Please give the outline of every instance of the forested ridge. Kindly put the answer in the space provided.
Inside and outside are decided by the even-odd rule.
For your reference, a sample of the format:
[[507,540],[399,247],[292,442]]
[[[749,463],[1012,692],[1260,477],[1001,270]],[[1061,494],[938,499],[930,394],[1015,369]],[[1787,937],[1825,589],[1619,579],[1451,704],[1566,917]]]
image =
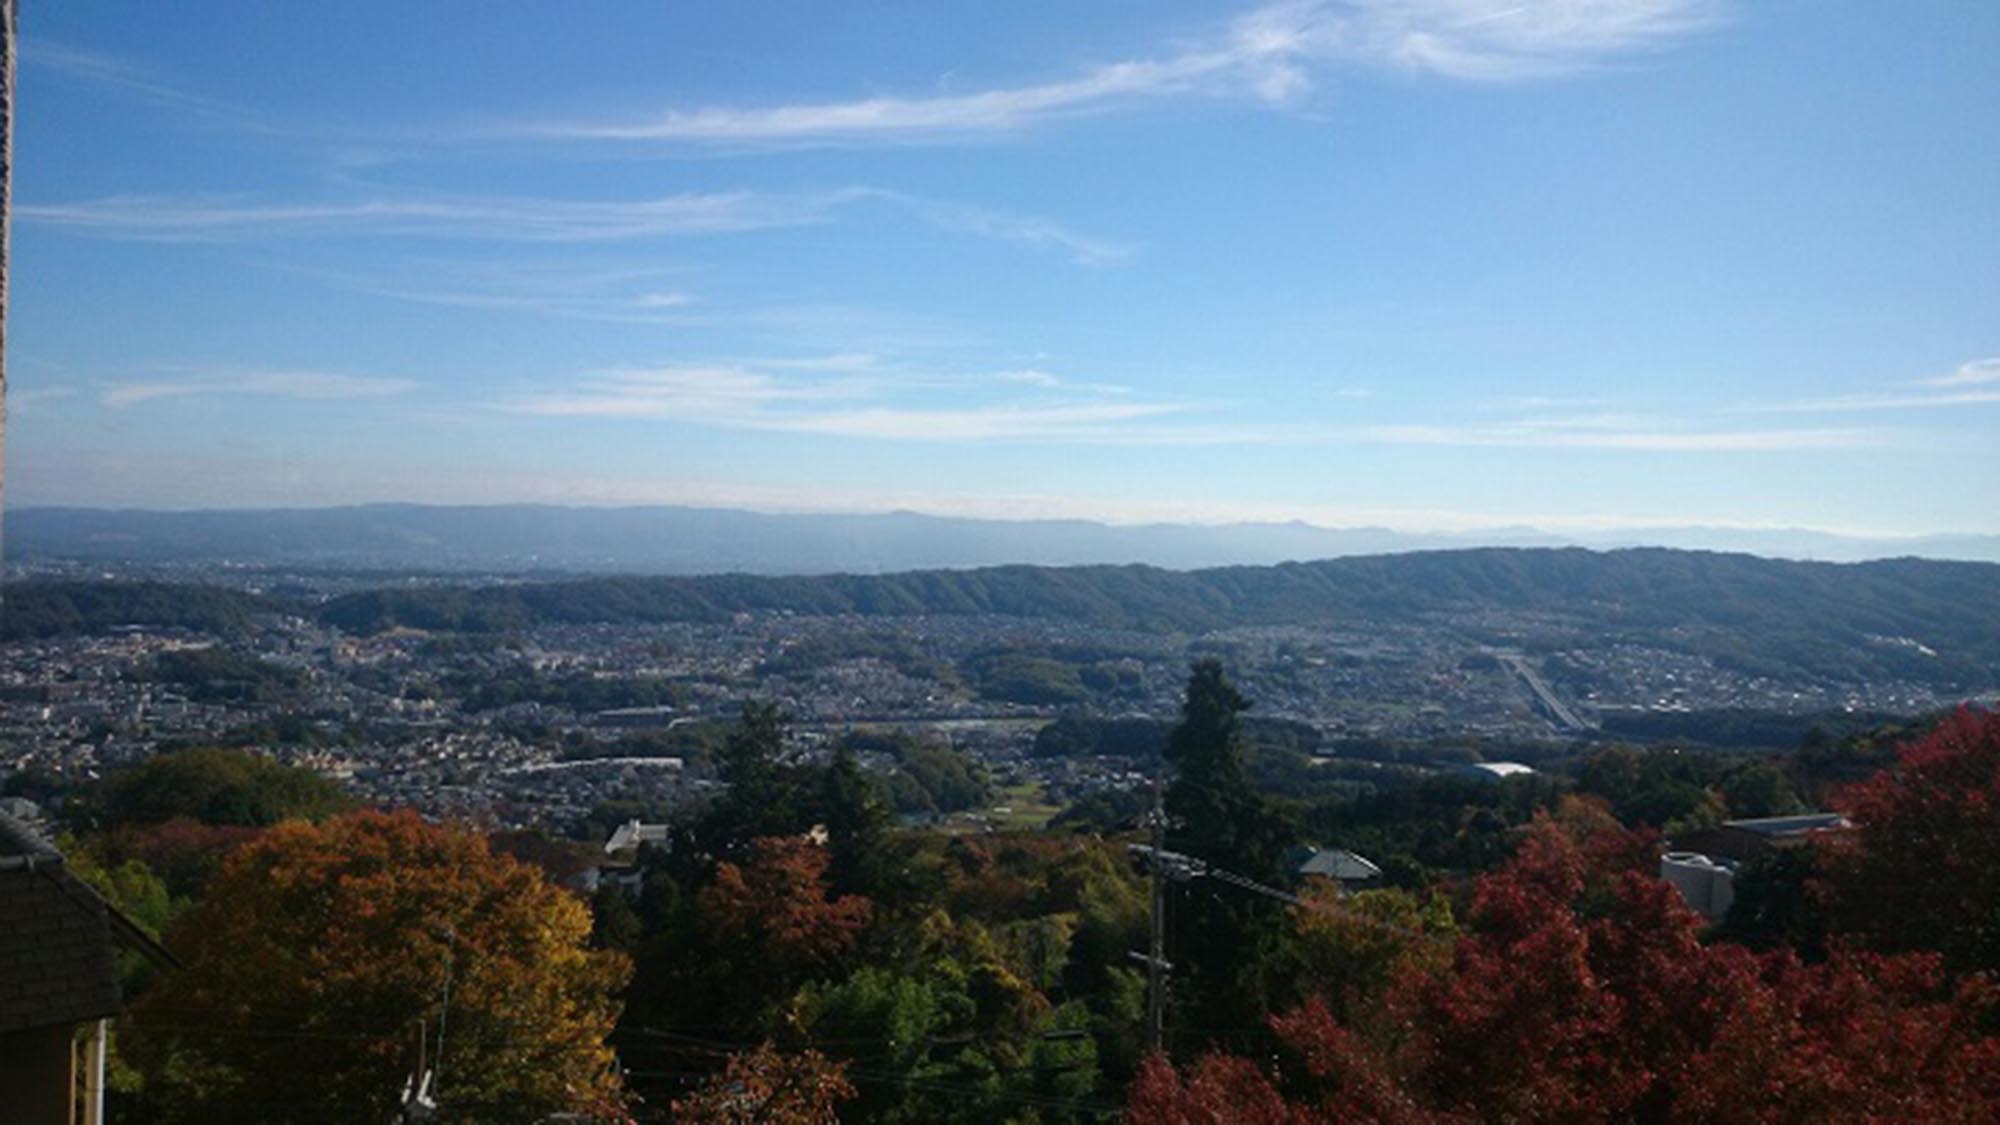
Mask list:
[[1552,644],[1636,642],[1694,652],[1755,673],[1797,671],[1832,678],[1894,677],[1982,689],[2000,681],[2000,565],[1909,559],[1849,564],[1814,563],[1681,550],[1500,549],[1496,548],[1357,557],[1274,566],[1175,571],[1143,566],[1030,567],[919,571],[888,575],[609,577],[511,584],[386,587],[340,596],[317,606],[211,586],[154,582],[39,580],[10,584],[0,619],[0,640],[100,632],[125,625],[178,626],[218,633],[242,631],[261,613],[295,611],[356,634],[400,628],[488,633],[551,624],[720,622],[745,611],[878,617],[993,614],[1066,621],[1093,627],[1188,633],[1246,624],[1438,623],[1485,640],[1489,613],[1531,615]]
[[130,625],[164,628],[183,628],[219,634],[234,633],[251,627],[255,614],[278,610],[281,604],[271,599],[231,589],[199,584],[149,581],[70,580],[33,579],[8,584],[0,610],[0,641],[16,641],[70,635],[99,633]]
[[[1017,566],[874,576],[606,578],[499,586],[444,586],[366,591],[333,600],[319,609],[322,620],[350,631],[372,632],[394,627],[483,631],[556,623],[720,621],[742,611],[877,616],[992,614],[1063,620],[1104,628],[1195,631],[1238,625],[1416,621],[1452,617],[1454,625],[1475,630],[1487,610],[1537,614],[1603,641],[1629,637],[1704,653],[1750,666],[1769,661],[1831,676],[1891,675],[1980,686],[2000,680],[2000,565],[1908,559],[1856,564],[1825,564],[1678,550],[1480,549],[1348,558],[1275,566],[1173,571],[1141,566],[1049,568]],[[1915,638],[1935,653],[1882,642],[1896,638]]]

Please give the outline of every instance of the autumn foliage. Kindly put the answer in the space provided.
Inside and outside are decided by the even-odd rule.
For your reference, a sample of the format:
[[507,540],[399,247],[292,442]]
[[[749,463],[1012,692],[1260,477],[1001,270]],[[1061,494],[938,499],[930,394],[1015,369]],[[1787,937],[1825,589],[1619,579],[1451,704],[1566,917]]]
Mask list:
[[1835,798],[1857,829],[1823,848],[1824,877],[1819,886],[1834,926],[1883,951],[1932,950],[1942,953],[1953,971],[2000,972],[2000,712],[1962,708],[1928,735],[1899,749],[1895,765],[1845,790]]
[[731,1056],[722,1072],[705,1082],[696,1092],[673,1103],[674,1120],[692,1125],[835,1125],[838,1121],[837,1107],[857,1094],[841,1066],[812,1050],[792,1054],[782,1053],[768,1042],[756,1049]]
[[149,1111],[167,1120],[387,1120],[416,1064],[420,1036],[438,1077],[438,1101],[463,1118],[487,1121],[538,1120],[550,1112],[614,1108],[620,1091],[606,1039],[618,1012],[613,997],[628,975],[623,956],[586,949],[591,920],[581,903],[524,864],[492,853],[483,837],[468,830],[428,825],[412,814],[355,813],[315,825],[297,821],[279,825],[235,850],[198,905],[171,927],[166,940],[187,964],[144,997],[132,1014],[125,1039],[155,1077],[146,1091]]
[[[1270,1099],[1282,1092],[1294,1118],[1393,1122],[1500,1120],[1792,1121],[1829,1119],[1990,1120],[2000,1115],[2000,1041],[1981,1034],[2000,999],[1984,978],[1948,978],[1937,955],[1848,953],[1809,967],[1788,951],[1759,955],[1737,945],[1699,941],[1699,920],[1653,872],[1654,842],[1571,807],[1533,823],[1512,861],[1477,882],[1468,929],[1443,967],[1404,960],[1388,988],[1388,1017],[1360,1026],[1343,1025],[1320,1000],[1272,1021],[1288,1064],[1280,1070],[1212,1056],[1178,1072],[1157,1061],[1142,1074],[1130,1097],[1135,1119],[1175,1121],[1271,1120]],[[1212,1106],[1244,1106],[1249,1117],[1216,1116]]]
[[850,895],[835,896],[829,893],[826,875],[830,859],[826,849],[801,838],[766,837],[755,841],[752,858],[744,864],[718,863],[713,882],[700,894],[700,915],[707,939],[718,949],[754,949],[769,971],[787,977],[798,977],[831,967],[852,945],[872,915],[872,904],[865,897]]

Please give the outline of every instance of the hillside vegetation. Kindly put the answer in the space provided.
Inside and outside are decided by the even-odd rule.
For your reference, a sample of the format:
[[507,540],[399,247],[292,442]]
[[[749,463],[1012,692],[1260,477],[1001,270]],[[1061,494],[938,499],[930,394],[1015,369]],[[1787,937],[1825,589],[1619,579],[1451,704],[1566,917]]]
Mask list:
[[1474,638],[1535,643],[1537,636],[1493,631],[1486,614],[1531,615],[1550,643],[1611,643],[1628,637],[1706,655],[1751,672],[1796,670],[1834,678],[1894,677],[1981,687],[2000,680],[2000,565],[1913,560],[1827,565],[1678,550],[1482,549],[1351,558],[1274,566],[1171,571],[1148,567],[998,568],[873,576],[606,578],[505,586],[375,590],[336,599],[322,608],[322,619],[349,631],[372,632],[394,627],[486,631],[555,623],[722,621],[740,611],[872,616],[995,614],[1062,620],[1099,627],[1188,632],[1243,625],[1440,621]]
[[1068,622],[1087,627],[1179,633],[1258,625],[1428,625],[1476,642],[1549,650],[1630,643],[1697,654],[1739,671],[1776,676],[1800,674],[1841,681],[1899,679],[1980,692],[2000,682],[2000,565],[1908,559],[1850,564],[1811,563],[1679,550],[1479,549],[1347,558],[1272,566],[1176,571],[1141,566],[1031,567],[917,571],[891,575],[610,577],[502,585],[447,585],[368,589],[309,608],[219,587],[151,582],[31,581],[9,585],[0,622],[0,640],[105,632],[124,625],[177,626],[219,634],[243,632],[261,612],[316,612],[323,623],[363,635],[400,627],[446,632],[489,633],[558,624],[717,623],[743,612],[878,617],[991,614]]

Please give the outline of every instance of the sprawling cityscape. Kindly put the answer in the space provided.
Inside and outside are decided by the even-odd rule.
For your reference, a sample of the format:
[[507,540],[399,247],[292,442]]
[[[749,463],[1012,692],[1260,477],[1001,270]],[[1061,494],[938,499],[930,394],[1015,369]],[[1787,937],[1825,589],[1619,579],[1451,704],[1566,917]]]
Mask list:
[[[11,768],[82,780],[143,760],[164,746],[238,744],[338,778],[370,803],[509,826],[567,831],[607,799],[699,799],[715,781],[706,761],[670,753],[675,732],[731,723],[744,703],[773,702],[788,716],[798,752],[824,755],[839,733],[856,728],[901,729],[949,744],[982,762],[1005,787],[1032,786],[1045,801],[1062,807],[1099,788],[1139,785],[1127,761],[1036,755],[1036,734],[1063,715],[1166,720],[1175,714],[1189,663],[1219,657],[1257,705],[1256,716],[1303,725],[1315,756],[1380,758],[1382,746],[1484,746],[1503,757],[1509,747],[1604,741],[1647,728],[1632,719],[1705,713],[1919,715],[1959,703],[1963,692],[1934,682],[1755,674],[1680,649],[1623,640],[1561,647],[1562,625],[1534,612],[1492,610],[1425,621],[1379,621],[1330,626],[1245,626],[1192,633],[1120,629],[1001,615],[819,616],[783,612],[739,614],[727,623],[543,625],[502,633],[433,633],[407,627],[358,636],[295,614],[265,614],[243,636],[129,625],[109,632],[12,643],[0,650],[0,740]],[[220,572],[233,587],[339,593],[366,584],[354,576]],[[1924,647],[1917,639],[1881,637],[1877,645]]]

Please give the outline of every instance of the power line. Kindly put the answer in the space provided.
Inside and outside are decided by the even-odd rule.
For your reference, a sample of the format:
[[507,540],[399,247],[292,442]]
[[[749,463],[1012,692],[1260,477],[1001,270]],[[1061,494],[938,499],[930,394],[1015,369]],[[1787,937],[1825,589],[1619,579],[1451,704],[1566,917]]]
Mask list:
[[[1016,1091],[996,1091],[872,1069],[849,1062],[845,1064],[845,1072],[859,1080],[893,1083],[940,1093],[950,1093],[968,1097],[997,1099],[1046,1108],[1078,1109],[1098,1113],[1116,1113],[1119,1107],[1075,1099],[1068,1099]],[[767,1044],[732,1043],[652,1029],[637,1029],[643,1033],[688,1042],[687,1050],[724,1057],[759,1048]],[[767,1045],[776,1053],[797,1056],[808,1048],[781,1046],[774,1042]],[[1016,1068],[1015,1073],[1025,1070],[1041,1071],[1047,1068]]]

